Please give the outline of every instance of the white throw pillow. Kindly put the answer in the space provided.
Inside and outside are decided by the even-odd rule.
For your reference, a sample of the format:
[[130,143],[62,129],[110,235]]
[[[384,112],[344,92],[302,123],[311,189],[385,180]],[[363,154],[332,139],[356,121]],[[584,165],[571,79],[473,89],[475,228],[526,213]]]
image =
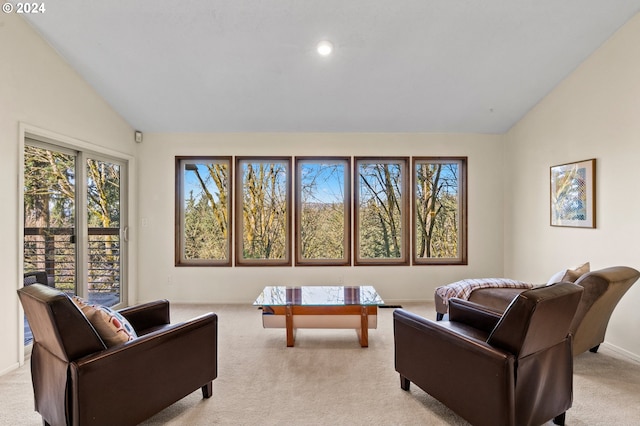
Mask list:
[[581,276],[586,273],[590,271],[590,264],[591,263],[587,262],[574,268],[566,268],[556,273],[548,280],[547,285],[554,284],[560,282],[574,282]]

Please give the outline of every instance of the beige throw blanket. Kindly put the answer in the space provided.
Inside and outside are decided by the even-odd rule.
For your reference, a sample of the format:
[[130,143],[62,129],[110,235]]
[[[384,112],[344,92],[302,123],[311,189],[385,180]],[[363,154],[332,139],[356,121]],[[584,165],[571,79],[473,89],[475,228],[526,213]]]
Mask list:
[[526,289],[533,288],[533,284],[506,278],[483,278],[479,279],[466,279],[436,288],[436,293],[442,300],[445,305],[448,305],[448,300],[454,297],[467,300],[469,297],[472,291],[482,288],[519,288]]

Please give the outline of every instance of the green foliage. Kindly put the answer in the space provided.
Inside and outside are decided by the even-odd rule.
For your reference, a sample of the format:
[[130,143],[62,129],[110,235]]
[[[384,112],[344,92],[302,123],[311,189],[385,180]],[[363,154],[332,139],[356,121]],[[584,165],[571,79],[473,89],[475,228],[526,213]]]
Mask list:
[[388,163],[374,163],[359,165],[360,186],[359,215],[359,249],[360,257],[366,259],[389,259],[402,257],[402,228],[403,224],[402,199],[402,168],[400,164]]
[[343,259],[345,254],[344,239],[344,203],[338,203],[326,204],[324,203],[310,203],[302,206],[301,221],[301,254],[303,259]]
[[[76,287],[76,246],[74,242],[76,235],[76,156],[26,144],[24,154],[25,169],[24,182],[24,228],[29,232],[25,235],[24,256],[25,270],[46,270],[55,280],[56,287],[73,293]],[[120,228],[120,166],[112,163],[89,159],[86,163],[87,189],[87,220],[89,228]],[[120,239],[117,231],[116,234],[88,235],[88,279],[90,291],[119,289],[120,275]]]
[[415,185],[416,197],[414,209],[416,229],[414,230],[416,242],[416,258],[454,258],[458,256],[459,213],[458,192],[459,194],[458,163],[420,163],[416,166],[415,175]]
[[24,156],[25,168],[24,179],[25,227],[72,227],[75,223],[75,157],[71,155],[55,152],[32,146],[26,145]]
[[184,173],[185,181],[192,173],[197,183],[189,186],[189,197],[184,204],[183,243],[183,255],[185,260],[225,260],[229,258],[229,236],[228,232],[229,220],[229,166],[224,162],[212,162],[205,164],[184,163]]
[[184,238],[184,253],[185,259],[208,259],[223,260],[228,257],[228,248],[227,239],[224,234],[223,229],[212,213],[212,208],[207,199],[202,197],[196,200],[192,191],[185,207]]
[[313,162],[309,161],[301,163],[300,172],[300,230],[301,258],[307,260],[339,260],[345,258],[345,210],[344,185],[347,163],[342,161],[334,162]]
[[287,228],[288,224],[287,209],[287,185],[288,171],[285,163],[271,163],[258,162],[243,164],[243,176],[242,187],[243,200],[242,221],[243,237],[242,241],[243,255],[244,259],[282,259],[286,257],[287,240],[288,236]]
[[91,159],[87,159],[87,191],[88,223],[90,227],[115,228],[119,228],[120,224],[120,167],[116,164]]
[[[403,198],[411,195],[402,193],[404,168],[401,162],[373,162],[358,164],[358,218],[359,256],[364,259],[399,259],[406,255],[403,251],[406,217]],[[300,169],[298,212],[300,253],[303,259],[343,259],[349,247],[345,247],[345,212],[344,186],[345,164],[340,162],[325,162],[306,161]],[[240,243],[244,259],[282,259],[285,255],[288,231],[286,188],[289,171],[284,163],[255,162],[243,163],[240,184],[242,188],[242,234]],[[416,254],[417,258],[456,258],[459,254],[460,216],[459,194],[460,190],[459,172],[460,164],[433,161],[418,163],[414,172],[415,206],[414,204]],[[210,167],[209,176],[198,176],[202,189],[190,194],[185,205],[185,222],[184,226],[185,256],[195,259],[220,259],[228,253],[227,218],[220,212],[227,212],[226,198],[222,203],[222,194],[228,193],[228,176]]]

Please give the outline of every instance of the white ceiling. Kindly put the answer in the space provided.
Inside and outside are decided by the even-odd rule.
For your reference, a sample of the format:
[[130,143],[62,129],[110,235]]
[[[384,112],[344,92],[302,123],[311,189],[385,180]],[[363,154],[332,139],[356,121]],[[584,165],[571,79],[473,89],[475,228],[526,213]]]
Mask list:
[[[46,13],[24,16],[51,45],[135,128],[147,132],[465,132],[504,133],[640,9],[639,0],[176,0],[46,0]],[[319,57],[314,48],[321,39],[331,40],[336,47],[331,57]]]

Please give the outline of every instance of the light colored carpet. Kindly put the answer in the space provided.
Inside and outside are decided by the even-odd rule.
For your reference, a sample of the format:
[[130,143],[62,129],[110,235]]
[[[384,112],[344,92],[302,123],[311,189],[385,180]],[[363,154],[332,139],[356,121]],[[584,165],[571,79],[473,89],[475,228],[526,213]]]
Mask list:
[[[369,331],[369,348],[360,348],[354,330],[298,330],[295,348],[286,348],[284,329],[262,329],[259,309],[248,305],[173,305],[172,320],[176,322],[210,311],[219,314],[219,368],[212,399],[203,400],[198,390],[146,421],[144,425],[392,425],[467,425],[467,423],[414,385],[409,393],[402,391],[393,364],[393,348],[392,309],[379,309],[378,329]],[[574,404],[567,414],[567,425],[640,425],[640,364],[603,347],[598,354],[585,353],[575,359]],[[28,362],[24,367],[0,377],[1,425],[41,425],[41,418],[34,411]],[[433,305],[410,303],[403,308],[434,319]]]

